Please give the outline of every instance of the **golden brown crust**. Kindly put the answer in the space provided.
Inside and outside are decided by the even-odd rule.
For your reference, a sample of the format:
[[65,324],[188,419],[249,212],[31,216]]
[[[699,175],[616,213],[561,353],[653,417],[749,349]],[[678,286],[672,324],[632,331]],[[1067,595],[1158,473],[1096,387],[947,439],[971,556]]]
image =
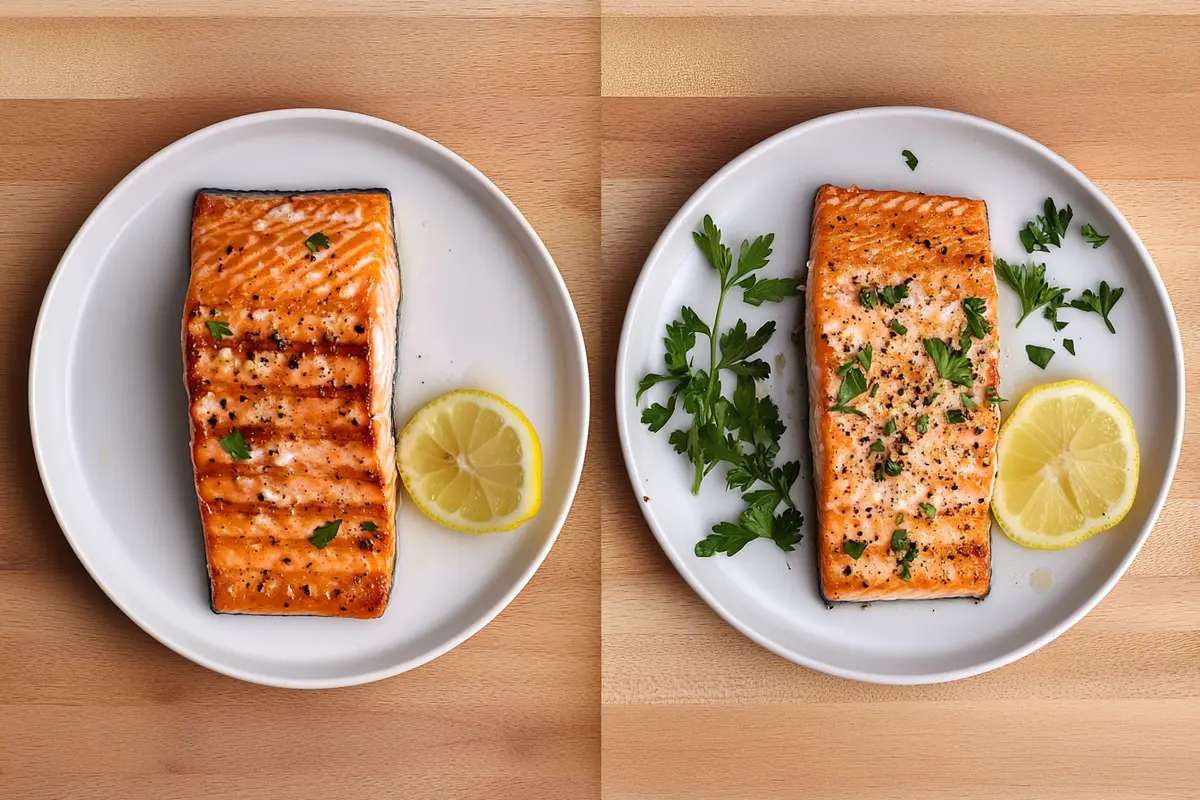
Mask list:
[[[184,311],[182,339],[192,427],[192,451],[205,540],[214,611],[225,613],[282,614],[376,617],[386,608],[395,562],[396,473],[390,412],[399,288],[390,199],[383,191],[288,196],[201,193],[196,198],[192,243],[192,276]],[[252,457],[237,461],[220,445],[223,436],[240,434]],[[341,520],[337,535],[322,549],[309,541],[319,527]],[[328,236],[329,247],[314,250],[305,243],[316,232]],[[223,322],[230,334],[216,337],[207,323]]]
[[[835,602],[987,595],[990,584],[990,524],[988,506],[994,474],[993,452],[1000,418],[986,391],[999,387],[995,286],[985,206],[980,200],[825,186],[818,192],[814,214],[806,319],[814,465],[819,533],[817,539],[820,586],[825,597]],[[966,388],[940,378],[923,344],[924,339],[940,338],[956,349],[966,321],[962,300],[972,297],[983,299],[991,331],[967,350],[974,368],[974,385]],[[866,416],[833,410],[843,377],[837,371],[868,343],[874,352],[867,386],[878,384],[876,395],[862,394],[850,404]],[[911,295],[894,306],[863,307],[858,292],[906,283]],[[906,569],[890,544],[897,529],[918,548]],[[897,463],[902,472],[877,479],[876,462]],[[846,541],[866,546],[858,559],[846,552]],[[962,412],[967,421],[958,425],[947,420],[946,411]],[[930,519],[921,504],[935,509]],[[888,435],[889,419],[897,427]]]

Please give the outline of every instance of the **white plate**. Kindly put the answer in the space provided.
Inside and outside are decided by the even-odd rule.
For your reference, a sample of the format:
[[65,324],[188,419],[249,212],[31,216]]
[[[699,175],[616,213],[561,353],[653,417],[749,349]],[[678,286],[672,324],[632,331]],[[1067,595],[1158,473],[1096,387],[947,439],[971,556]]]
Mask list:
[[[302,108],[244,116],[203,129],[163,149],[132,172],[97,207],[67,249],[47,292],[35,332],[30,374],[30,412],[34,445],[46,492],[68,539],[95,580],[127,615],[159,641],[204,666],[251,682],[301,688],[351,685],[401,673],[450,650],[495,617],[528,581],[550,548],[567,515],[581,473],[588,421],[588,380],[582,334],[564,283],[543,244],[516,208],[487,178],[453,152],[403,127],[363,115]],[[210,612],[200,524],[192,477],[179,334],[189,271],[190,217],[195,190],[212,186],[235,189],[390,188],[394,201],[404,288],[396,409],[398,423],[445,390],[464,387],[487,388],[519,406],[536,426],[544,449],[544,500],[539,516],[515,532],[478,537],[439,528],[407,503],[398,512],[398,567],[390,605],[381,620],[218,616]]]
[[[628,471],[645,516],[663,549],[694,590],[736,629],[781,656],[821,671],[865,681],[905,684],[951,680],[991,670],[1036,650],[1073,625],[1105,595],[1136,556],[1161,508],[1178,458],[1183,428],[1184,391],[1181,345],[1171,306],[1150,257],[1122,215],[1080,172],[1040,144],[1001,126],[969,116],[922,108],[876,108],[825,116],[785,131],[744,152],[705,183],[673,218],[648,258],[629,303],[618,354],[616,394],[619,430]],[[1009,288],[1000,287],[1002,395],[1015,400],[1034,384],[1070,377],[1087,378],[1111,390],[1132,414],[1140,440],[1142,460],[1139,493],[1130,515],[1118,527],[1064,552],[1025,550],[994,531],[993,588],[986,601],[900,602],[827,608],[817,593],[814,550],[808,540],[788,556],[766,541],[753,542],[735,557],[697,558],[692,549],[715,522],[735,517],[741,500],[724,489],[723,468],[709,476],[698,499],[690,494],[690,465],[667,444],[667,432],[682,424],[681,415],[657,435],[640,425],[634,390],[642,374],[661,370],[663,329],[686,303],[710,318],[718,284],[690,238],[705,213],[711,214],[733,250],[742,239],[774,231],[774,257],[765,272],[778,276],[804,274],[814,193],[824,183],[978,197],[987,201],[994,253],[1011,261],[1028,260],[1016,233],[1041,210],[1045,196],[1074,207],[1074,222],[1063,248],[1038,254],[1052,282],[1080,291],[1106,280],[1127,290],[1112,316],[1119,335],[1109,335],[1098,316],[1068,311],[1069,326],[1058,335],[1038,313],[1014,330],[1020,304]],[[788,334],[798,324],[799,300],[755,310],[738,301],[725,309],[728,322],[744,317],[752,329],[771,317],[780,322],[765,359],[782,353],[787,363],[770,377],[769,387],[790,429],[783,439],[783,456],[804,463],[795,494],[811,530],[814,520],[801,359]],[[1030,364],[1023,349],[1027,342],[1053,346],[1058,352],[1045,372]],[[1077,232],[1084,221],[1112,237],[1102,249],[1091,250]],[[1078,355],[1072,358],[1059,345],[1064,335],[1074,339]],[[911,172],[900,154],[906,148],[921,160]],[[1050,573],[1054,588],[1040,592],[1032,586]],[[643,398],[641,407],[664,397],[661,386]]]

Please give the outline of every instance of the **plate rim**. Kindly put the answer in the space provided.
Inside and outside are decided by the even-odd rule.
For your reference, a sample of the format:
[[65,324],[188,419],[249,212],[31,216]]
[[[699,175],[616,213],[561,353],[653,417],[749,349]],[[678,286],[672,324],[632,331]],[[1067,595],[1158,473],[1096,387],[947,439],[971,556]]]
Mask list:
[[[62,254],[43,295],[30,348],[27,403],[33,450],[41,483],[62,534],[91,578],[122,613],[156,641],[196,664],[226,676],[256,684],[291,689],[320,689],[359,685],[392,677],[429,663],[466,641],[495,619],[527,585],[542,564],[560,534],[574,504],[586,458],[591,416],[590,375],[585,341],[578,314],[560,269],[539,235],[513,201],[478,168],[446,146],[401,124],[360,112],[316,107],[297,107],[249,113],[211,123],[169,143],[139,163],[108,192],[85,219]],[[100,577],[66,525],[58,498],[48,478],[39,429],[37,392],[40,345],[53,325],[48,312],[64,275],[64,265],[74,257],[86,235],[110,206],[114,205],[136,180],[160,163],[212,136],[285,119],[296,121],[337,121],[380,130],[423,149],[453,168],[475,189],[484,191],[533,248],[528,254],[534,273],[550,279],[544,288],[568,312],[569,352],[581,372],[578,384],[580,422],[577,428],[562,434],[577,454],[568,466],[568,488],[563,507],[551,523],[549,534],[519,576],[494,604],[448,639],[418,655],[380,669],[346,673],[334,678],[279,678],[268,673],[234,667],[196,651],[153,628]]]
[[1136,231],[1111,200],[1078,168],[1049,148],[1030,137],[1004,125],[971,114],[932,107],[886,105],[845,110],[815,117],[783,129],[743,151],[714,173],[692,193],[667,224],[645,260],[626,307],[616,359],[615,394],[617,425],[626,472],[636,497],[642,495],[630,440],[629,384],[625,377],[632,347],[631,336],[634,316],[645,295],[651,269],[681,228],[691,227],[699,206],[724,179],[767,150],[811,130],[855,118],[907,116],[965,123],[1014,142],[1051,160],[1077,182],[1114,217],[1140,257],[1150,266],[1150,280],[1166,311],[1166,321],[1172,340],[1173,360],[1178,386],[1173,434],[1163,482],[1140,532],[1116,568],[1096,591],[1085,599],[1076,609],[1041,634],[993,658],[957,669],[898,674],[846,668],[809,656],[760,633],[719,602],[668,539],[649,506],[639,502],[640,510],[662,550],[685,581],[721,618],[752,641],[783,658],[819,672],[861,682],[889,685],[921,685],[959,680],[992,671],[1029,655],[1063,634],[1091,611],[1111,590],[1133,562],[1157,522],[1171,486],[1180,455],[1184,431],[1186,386],[1181,338],[1175,313],[1158,269]]

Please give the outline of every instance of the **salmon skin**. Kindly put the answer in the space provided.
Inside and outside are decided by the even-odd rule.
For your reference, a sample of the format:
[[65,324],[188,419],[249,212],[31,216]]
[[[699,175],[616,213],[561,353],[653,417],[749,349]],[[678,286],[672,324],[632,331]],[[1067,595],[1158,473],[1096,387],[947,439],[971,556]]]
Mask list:
[[[985,203],[975,199],[823,186],[815,202],[805,312],[813,467],[818,524],[817,553],[820,591],[827,602],[984,597],[990,589],[991,559],[989,506],[994,477],[994,450],[999,426],[997,296]],[[942,375],[924,340],[940,339],[950,355],[961,352],[955,383]],[[969,333],[967,305],[976,311],[975,334],[987,330],[979,339]],[[865,378],[863,392],[845,400],[855,388],[855,369]]]
[[314,615],[369,618],[382,616],[390,595],[396,562],[395,521],[397,476],[392,405],[401,287],[390,193],[385,189],[306,192],[245,192],[202,189],[196,196],[191,239],[191,276],[183,316],[183,347],[195,480],[204,532],[212,611],[217,613]]

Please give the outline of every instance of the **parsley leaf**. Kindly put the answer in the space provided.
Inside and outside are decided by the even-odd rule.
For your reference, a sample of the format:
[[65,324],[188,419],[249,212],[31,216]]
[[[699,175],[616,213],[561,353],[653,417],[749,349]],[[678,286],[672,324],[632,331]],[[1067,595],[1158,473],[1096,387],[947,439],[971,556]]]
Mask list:
[[885,448],[884,442],[880,439],[876,439],[870,446],[870,451],[875,452],[883,452]]
[[907,551],[909,544],[907,536],[907,531],[903,529],[897,529],[892,532],[890,543],[890,548],[893,552],[902,553]]
[[879,388],[879,384],[876,380],[876,382],[872,384],[869,394],[869,398],[875,398],[877,394]]
[[786,298],[798,295],[800,291],[798,281],[792,278],[777,278],[757,279],[754,275],[750,275],[738,284],[743,290],[743,301],[752,306],[760,306],[764,303],[773,303],[780,302]]
[[960,393],[960,397],[963,403],[966,408],[973,410],[979,408],[977,403],[968,393]]
[[975,297],[969,297],[962,301],[963,309],[967,320],[966,329],[970,336],[976,339],[983,339],[991,330],[991,324],[986,318],[986,303],[983,299]]
[[890,459],[884,461],[884,471],[887,476],[894,477],[902,473],[903,469],[901,464]]
[[1062,341],[1063,346],[1066,351],[1073,356],[1076,354],[1073,340],[1065,337]]
[[227,435],[219,440],[220,447],[234,460],[243,461],[251,459],[251,454],[241,432],[235,429]]
[[1026,345],[1027,356],[1032,363],[1044,370],[1053,356],[1055,351],[1049,348],[1033,345]]
[[937,514],[937,509],[933,504],[926,502],[920,502],[919,506],[922,512],[930,519],[934,519]]
[[1098,233],[1090,223],[1085,223],[1081,228],[1081,233],[1082,237],[1087,243],[1091,244],[1093,249],[1097,249],[1105,244],[1109,240],[1109,235],[1105,235]]
[[641,422],[649,427],[651,432],[658,432],[667,424],[673,415],[676,407],[677,395],[673,393],[668,400],[666,406],[656,403],[643,410],[641,417]]
[[305,240],[304,244],[312,253],[316,253],[321,250],[328,249],[330,245],[328,236],[322,232],[318,232],[313,234]]
[[997,277],[1016,292],[1022,304],[1022,314],[1017,323],[1017,328],[1031,312],[1048,303],[1060,303],[1069,289],[1050,286],[1045,279],[1045,264],[1010,265],[1004,259],[996,258],[994,264]]
[[206,325],[215,342],[220,342],[223,338],[232,337],[233,335],[230,328],[227,323],[217,320],[207,320]]
[[884,428],[884,435],[891,435],[895,433],[897,428],[897,424],[894,418],[889,418],[886,422]]
[[857,560],[865,551],[868,545],[865,541],[848,539],[843,541],[843,551],[853,559]]
[[930,418],[926,415],[921,415],[918,419],[916,426],[917,432],[921,434],[924,434],[928,432]]
[[964,413],[961,409],[950,409],[945,412],[946,421],[951,424],[961,424],[966,421],[966,417]]
[[1051,298],[1043,309],[1043,317],[1051,323],[1055,331],[1059,331],[1066,327],[1069,323],[1058,319],[1058,314],[1059,310],[1069,306],[1065,299],[1065,292],[1056,295]]
[[905,335],[907,332],[907,328],[897,319],[893,319],[889,326],[897,335]]
[[914,171],[919,163],[917,158],[910,150],[904,149],[901,154],[905,158],[907,165],[910,169],[910,171]]
[[909,296],[910,290],[907,280],[899,284],[893,286],[885,287],[879,290],[878,295],[881,302],[889,307],[893,307],[897,305]]
[[923,339],[925,350],[933,362],[940,378],[957,385],[969,388],[974,386],[971,360],[960,351],[951,350],[948,344],[940,339]]
[[344,520],[338,519],[329,522],[317,527],[314,531],[313,535],[307,539],[318,549],[323,549],[335,538],[339,531],[343,521]]
[[1123,295],[1124,288],[1111,289],[1107,282],[1101,281],[1098,295],[1089,290],[1084,290],[1081,297],[1071,301],[1070,305],[1074,308],[1099,314],[1103,319],[1110,333],[1116,334],[1115,328],[1109,318],[1109,313]]
[[1008,402],[1008,400],[1000,396],[997,389],[994,387],[988,387],[985,392],[986,400],[989,405],[998,405],[1001,403]]
[[836,411],[856,413],[861,416],[863,412],[847,407],[850,401],[867,391],[866,379],[863,371],[854,366],[844,375],[840,386],[835,404],[831,411]]
[[1020,239],[1028,254],[1036,251],[1049,252],[1047,245],[1061,247],[1061,240],[1066,233],[1073,214],[1070,204],[1064,209],[1058,210],[1052,198],[1047,197],[1044,203],[1044,213],[1026,225],[1020,232]]
[[369,532],[373,532],[377,531],[378,527],[375,522],[369,521],[365,521],[361,523],[361,527]]
[[861,305],[868,310],[875,308],[878,304],[879,300],[879,296],[876,290],[869,288],[862,288],[859,293],[859,300]]

